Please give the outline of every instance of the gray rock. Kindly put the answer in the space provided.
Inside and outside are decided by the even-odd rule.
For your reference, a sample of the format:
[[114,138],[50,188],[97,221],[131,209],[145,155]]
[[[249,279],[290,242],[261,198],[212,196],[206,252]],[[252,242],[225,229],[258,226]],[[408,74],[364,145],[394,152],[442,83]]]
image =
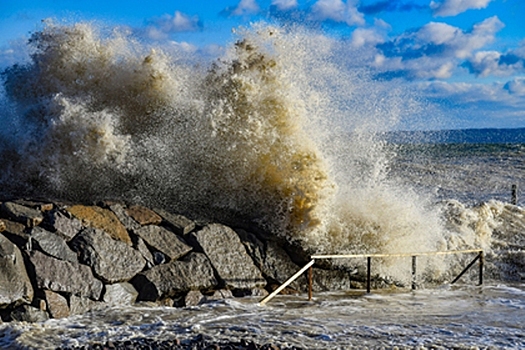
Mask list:
[[103,301],[111,305],[132,305],[136,300],[138,296],[138,293],[131,283],[123,282],[122,283],[110,284],[105,286],[106,291],[103,298]]
[[170,262],[170,263],[157,266],[151,269],[138,274],[131,282],[139,292],[139,299],[143,300],[154,301],[164,297],[171,297],[190,290],[203,290],[210,289],[218,284],[214,274],[213,269],[208,259],[204,254],[198,253],[189,253],[183,260]]
[[132,218],[126,211],[123,205],[119,204],[114,204],[109,207],[111,211],[115,214],[120,221],[128,230],[133,231],[140,228],[142,226]]
[[83,314],[90,311],[100,309],[106,307],[106,303],[94,301],[88,298],[74,295],[71,295],[70,300],[70,315],[76,315]]
[[146,263],[145,259],[141,255],[138,251],[129,246],[124,242],[113,239],[104,231],[92,228],[86,228],[71,241],[72,248],[79,254],[79,261],[93,268],[94,274],[106,283],[114,283],[129,280],[143,269]]
[[30,239],[38,244],[41,250],[47,254],[61,260],[69,261],[74,263],[78,262],[77,259],[77,254],[71,250],[64,240],[56,234],[48,231],[40,227],[35,227],[31,229],[30,235]]
[[59,234],[63,236],[68,241],[72,239],[75,235],[79,233],[82,228],[82,224],[81,221],[71,216],[68,212],[64,213],[55,209],[48,214],[48,220],[50,224],[55,230]]
[[21,253],[17,246],[10,241],[2,234],[0,234],[0,309],[4,308],[10,305],[18,305],[31,302],[33,298],[33,289],[27,273],[23,258]]
[[139,236],[149,245],[174,260],[176,260],[183,256],[192,250],[192,247],[188,245],[178,236],[174,233],[162,227],[151,225],[147,225],[133,232]]
[[143,238],[137,237],[136,238],[136,249],[141,253],[142,257],[146,260],[147,264],[147,267],[150,268],[154,266],[155,264],[154,258],[152,254],[144,242]]
[[43,220],[43,215],[41,211],[18,204],[11,202],[5,202],[0,206],[0,211],[5,218],[18,222],[22,223],[28,227],[33,227],[39,225]]
[[176,214],[171,213],[162,209],[154,209],[155,212],[160,215],[173,230],[176,234],[183,235],[187,234],[195,229],[195,223],[184,216]]
[[47,305],[47,309],[52,318],[61,318],[70,316],[70,311],[67,300],[65,297],[57,293],[45,289],[45,293]]
[[97,300],[100,298],[103,286],[102,282],[94,277],[92,271],[88,266],[77,263],[55,259],[38,251],[33,251],[30,255],[30,260],[34,267],[36,278],[37,286],[42,289],[46,289],[57,292],[65,292],[88,297]]
[[[290,277],[300,270],[302,266],[296,265],[290,258],[284,249],[279,246],[276,242],[268,241],[261,268],[261,270],[266,277],[271,279],[279,284],[283,283]],[[298,291],[307,291],[307,280],[304,274],[289,285],[289,287]]]
[[206,298],[200,291],[196,290],[190,290],[186,295],[184,299],[184,302],[185,306],[196,306],[205,302]]
[[354,277],[348,272],[340,270],[326,270],[317,268],[313,268],[313,280],[312,287],[314,291],[326,291],[345,290],[349,290],[355,288],[360,283],[355,281]]
[[232,290],[220,289],[220,290],[213,291],[215,292],[210,296],[208,294],[206,297],[206,301],[212,301],[226,299],[232,298],[234,297],[231,291]]
[[19,247],[23,247],[27,243],[30,236],[25,230],[27,228],[23,224],[5,219],[1,221],[3,221],[5,225],[5,229],[3,232],[4,236],[5,236]]
[[11,318],[13,321],[24,322],[43,322],[49,319],[49,315],[44,311],[29,305],[22,305],[11,312]]
[[255,266],[253,261],[247,253],[238,235],[230,228],[226,226],[218,224],[211,224],[196,232],[192,232],[190,236],[196,241],[210,260],[213,266],[217,272],[225,287],[229,289],[251,289],[265,286],[266,282],[262,275],[260,270]]

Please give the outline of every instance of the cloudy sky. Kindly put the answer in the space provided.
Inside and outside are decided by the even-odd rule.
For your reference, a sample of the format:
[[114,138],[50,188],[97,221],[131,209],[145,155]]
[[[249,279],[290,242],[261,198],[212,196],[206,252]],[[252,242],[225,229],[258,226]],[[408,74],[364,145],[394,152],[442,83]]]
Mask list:
[[43,19],[50,18],[61,21],[98,20],[110,26],[128,26],[144,39],[156,42],[170,41],[204,52],[218,49],[232,40],[231,30],[238,26],[261,20],[279,23],[296,23],[321,30],[340,41],[349,49],[361,54],[360,64],[372,72],[375,79],[415,87],[426,100],[440,106],[453,128],[514,127],[525,127],[525,1],[521,0],[257,0],[170,1],[108,0],[0,0],[0,69],[16,63],[23,54],[25,42],[30,33],[41,28]]

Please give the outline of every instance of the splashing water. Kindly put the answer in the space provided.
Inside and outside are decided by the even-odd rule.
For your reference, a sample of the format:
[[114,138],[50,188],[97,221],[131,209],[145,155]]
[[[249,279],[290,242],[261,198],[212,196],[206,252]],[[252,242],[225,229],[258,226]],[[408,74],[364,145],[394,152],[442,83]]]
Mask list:
[[[441,218],[441,211],[432,204],[433,198],[394,181],[388,175],[388,164],[392,155],[374,133],[395,126],[406,112],[420,108],[408,92],[367,78],[366,72],[348,69],[339,61],[341,46],[335,40],[298,28],[280,28],[261,23],[238,31],[239,40],[228,48],[224,56],[210,63],[186,53],[141,44],[127,33],[119,30],[103,36],[95,25],[86,22],[63,27],[49,23],[44,29],[33,34],[29,42],[33,52],[29,63],[11,66],[3,72],[5,101],[2,115],[11,122],[0,134],[0,145],[6,171],[0,176],[4,195],[25,195],[86,202],[102,199],[120,199],[168,209],[194,217],[225,221],[247,221],[293,240],[299,240],[310,252],[331,253],[358,252],[408,252],[460,248],[471,243],[452,239]],[[395,273],[395,265],[386,264],[385,273]]]

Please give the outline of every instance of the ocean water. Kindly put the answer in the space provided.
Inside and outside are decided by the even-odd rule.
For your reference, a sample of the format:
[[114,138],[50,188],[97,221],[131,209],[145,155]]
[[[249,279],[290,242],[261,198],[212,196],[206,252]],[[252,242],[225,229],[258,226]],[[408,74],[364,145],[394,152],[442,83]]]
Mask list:
[[[260,23],[237,31],[237,40],[218,57],[211,58],[182,51],[180,47],[155,47],[139,42],[124,30],[109,30],[87,22],[64,26],[49,23],[29,40],[30,57],[2,72],[0,150],[3,168],[0,174],[1,197],[28,197],[83,202],[111,199],[165,208],[188,216],[229,223],[243,221],[298,242],[313,253],[403,253],[482,248],[486,254],[485,286],[476,286],[476,270],[463,278],[461,286],[450,287],[449,282],[471,257],[425,259],[418,276],[421,288],[413,292],[405,288],[371,293],[320,292],[311,303],[299,297],[280,296],[262,308],[255,299],[234,299],[206,304],[195,308],[110,308],[85,315],[33,324],[16,323],[0,324],[0,347],[41,349],[144,337],[160,339],[201,334],[216,340],[246,338],[313,349],[356,348],[525,348],[520,326],[524,320],[525,215],[519,190],[525,185],[522,156],[525,148],[521,130],[486,130],[423,132],[394,132],[401,124],[417,126],[434,111],[412,91],[402,90],[393,83],[373,81],[365,71],[352,69],[349,62],[339,62],[340,43],[315,32]],[[403,282],[411,280],[405,262],[390,259],[374,266],[376,274]],[[509,204],[512,184],[518,187],[518,206]]]

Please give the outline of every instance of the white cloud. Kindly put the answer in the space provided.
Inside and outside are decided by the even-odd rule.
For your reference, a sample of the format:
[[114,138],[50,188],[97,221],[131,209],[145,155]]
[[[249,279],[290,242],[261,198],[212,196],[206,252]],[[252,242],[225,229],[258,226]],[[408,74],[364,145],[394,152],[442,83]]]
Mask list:
[[240,16],[241,16],[258,13],[260,10],[259,6],[255,0],[241,0],[237,6],[238,7],[234,8],[231,12],[231,15]]
[[353,31],[351,36],[350,43],[352,47],[357,48],[369,45],[376,45],[385,41],[384,35],[377,30],[372,28],[358,28]]
[[312,14],[312,18],[319,21],[330,20],[337,22],[345,23],[349,25],[364,25],[365,23],[364,14],[359,12],[356,5],[353,0],[348,0],[346,3],[341,0],[319,0],[311,7]]
[[162,17],[150,20],[150,25],[146,28],[146,32],[149,38],[156,40],[159,40],[167,38],[168,34],[179,32],[198,31],[202,26],[200,22],[198,16],[189,16],[179,11],[176,11],[173,16],[168,14],[163,15]]
[[519,77],[521,78],[516,78],[508,82],[504,85],[504,89],[508,91],[508,92],[512,94],[521,96],[525,96],[525,77]]
[[434,16],[454,16],[470,9],[482,9],[487,7],[492,0],[445,0],[441,1],[431,1],[430,6],[433,11]]
[[272,0],[271,5],[275,6],[278,10],[285,11],[293,9],[298,7],[298,5],[297,0]]

